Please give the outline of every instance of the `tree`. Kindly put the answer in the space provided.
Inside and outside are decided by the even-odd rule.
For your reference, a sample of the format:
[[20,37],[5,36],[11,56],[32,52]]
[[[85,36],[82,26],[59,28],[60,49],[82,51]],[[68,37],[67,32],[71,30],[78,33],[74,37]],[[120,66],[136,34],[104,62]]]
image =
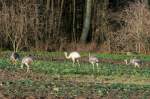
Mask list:
[[14,51],[17,52],[22,45],[21,46],[22,42],[22,41],[26,32],[26,29],[24,27],[26,26],[26,22],[24,21],[25,19],[23,12],[22,5],[20,7],[20,14],[16,15],[18,14],[16,14],[18,10],[17,9],[16,11],[14,6],[12,6],[9,8],[8,9],[6,5],[3,1],[3,8],[2,12],[3,14],[2,21],[1,21],[3,24],[2,28],[1,26],[3,32],[5,33],[6,37],[11,43]]
[[87,38],[89,33],[91,18],[91,14],[92,6],[92,0],[86,0],[86,6],[85,15],[84,19],[82,32],[80,40],[82,43],[86,43],[87,42]]
[[149,7],[149,0],[143,0],[143,1],[145,4],[145,6]]

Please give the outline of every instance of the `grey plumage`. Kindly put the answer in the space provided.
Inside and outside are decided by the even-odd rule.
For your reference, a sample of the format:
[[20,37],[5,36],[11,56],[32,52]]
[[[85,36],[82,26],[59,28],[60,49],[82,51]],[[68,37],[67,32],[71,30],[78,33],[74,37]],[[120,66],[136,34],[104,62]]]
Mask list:
[[30,65],[33,63],[33,58],[30,54],[29,56],[27,56],[22,59],[21,67],[22,69],[25,64],[27,67],[27,73],[29,70]]
[[95,56],[91,56],[90,55],[89,60],[90,63],[94,63],[94,64],[99,62],[98,58]]
[[142,64],[143,63],[142,60],[138,59],[135,57],[133,59],[127,60],[128,59],[125,60],[126,64],[130,64],[135,66],[136,67],[140,67]]
[[130,63],[134,65],[136,67],[140,67],[142,65],[142,61],[140,59],[132,58],[134,59],[130,59]]
[[89,52],[89,61],[92,65],[93,67],[93,69],[94,71],[94,67],[95,63],[98,69],[98,65],[99,61],[97,57],[92,55],[92,57]]

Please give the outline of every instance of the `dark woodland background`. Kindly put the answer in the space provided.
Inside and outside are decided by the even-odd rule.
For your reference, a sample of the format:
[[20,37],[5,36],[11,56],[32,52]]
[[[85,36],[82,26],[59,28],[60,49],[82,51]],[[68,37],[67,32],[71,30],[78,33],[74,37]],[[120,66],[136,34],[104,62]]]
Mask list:
[[121,52],[132,51],[142,53],[150,53],[150,1],[148,0],[0,0],[0,50],[6,50],[27,51],[32,50],[55,51],[74,50],[83,51],[89,51],[112,52]]

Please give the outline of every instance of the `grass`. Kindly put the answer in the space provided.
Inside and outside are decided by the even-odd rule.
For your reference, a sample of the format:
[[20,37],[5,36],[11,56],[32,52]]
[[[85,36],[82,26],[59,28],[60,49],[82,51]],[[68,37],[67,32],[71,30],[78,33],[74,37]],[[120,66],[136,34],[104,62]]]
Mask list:
[[[52,78],[56,78],[60,79],[71,80],[81,82],[97,82],[112,83],[110,84],[116,83],[129,84],[148,85],[150,81],[149,76],[150,78],[150,69],[149,67],[141,68],[143,69],[133,67],[133,66],[120,65],[116,65],[104,63],[99,65],[99,71],[96,70],[94,71],[93,72],[92,65],[87,63],[82,63],[80,67],[77,65],[74,66],[76,67],[72,67],[72,62],[64,61],[66,62],[48,61],[37,61],[33,63],[31,67],[32,71],[39,74],[45,74]],[[0,59],[0,69],[8,70],[11,72],[17,71],[19,70],[23,71],[20,68],[20,64],[14,65],[14,66],[10,64],[9,60],[5,59]],[[22,72],[26,72],[26,66],[25,68],[24,66],[25,70]]]
[[[5,92],[5,94],[8,94],[18,96],[23,96],[31,94],[45,96],[49,93],[53,94],[57,96],[62,96],[66,95],[66,94],[70,96],[85,95],[89,96],[93,94],[98,95],[102,97],[106,97],[115,92],[114,98],[119,97],[126,99],[128,99],[131,95],[142,94],[142,96],[146,98],[150,96],[150,83],[149,85],[150,79],[150,67],[135,68],[134,66],[121,65],[105,63],[101,63],[99,64],[99,68],[93,71],[92,66],[91,64],[87,63],[81,63],[81,64],[80,68],[76,63],[75,67],[72,66],[72,62],[71,62],[67,60],[63,61],[39,60],[33,63],[31,67],[32,69],[33,74],[32,73],[28,75],[24,79],[20,80],[21,79],[15,80],[6,80],[8,79],[3,80],[4,84],[3,85]],[[13,65],[9,62],[8,56],[10,55],[10,52],[3,52],[5,53],[1,53],[3,57],[0,58],[0,69],[3,70],[7,70],[14,73],[20,71],[23,73],[27,70],[21,70],[20,67],[20,63]],[[95,55],[99,58],[108,59],[118,60],[122,60],[130,57],[126,55],[114,54],[97,54]],[[58,58],[63,57],[64,57],[62,52],[51,52],[53,53],[45,52],[35,52],[31,54],[33,54],[39,57],[47,58],[54,57]],[[29,77],[34,74],[43,74],[47,76],[48,77],[47,79],[38,81],[30,78],[32,77]],[[137,55],[145,61],[148,61],[150,58],[150,56],[146,55]],[[21,52],[21,56],[24,56],[32,52]],[[88,56],[88,53],[80,53],[84,56]]]
[[[149,78],[150,76],[150,69],[149,67],[145,67],[141,69],[140,68],[136,68],[132,66],[121,65],[117,65],[104,63],[99,64],[99,68],[97,70],[97,68],[93,71],[92,65],[88,63],[82,63],[81,66],[79,66],[76,64],[73,68],[72,63],[73,62],[66,62],[68,61],[63,62],[51,61],[35,61],[31,68],[35,72],[39,72],[49,74],[55,74],[68,75],[72,74],[89,75],[93,75],[93,74],[98,76],[102,75],[100,76],[119,76],[126,75],[138,77],[145,77]],[[20,68],[20,64],[15,65],[17,66],[12,66],[9,61],[4,59],[0,59],[0,68],[3,69],[15,69]]]
[[123,54],[97,54],[99,55],[95,55],[99,58],[103,58],[116,60],[120,60],[129,59],[135,56],[143,60],[144,61],[149,61],[150,59],[150,55],[139,54],[130,56]]
[[139,76],[150,77],[150,72],[149,68],[143,68],[141,71],[141,69],[128,66],[120,65],[103,64],[100,64],[99,66],[99,70],[97,70],[93,71],[91,64],[81,64],[80,68],[77,64],[75,67],[72,67],[72,63],[68,62],[64,63],[52,62],[44,62],[40,61],[36,63],[35,63],[33,67],[33,71],[43,72],[52,74],[56,73],[57,74],[75,74],[90,75],[94,73],[97,75],[101,75],[108,76],[112,75],[113,76],[118,75],[116,76],[126,75],[135,76]]

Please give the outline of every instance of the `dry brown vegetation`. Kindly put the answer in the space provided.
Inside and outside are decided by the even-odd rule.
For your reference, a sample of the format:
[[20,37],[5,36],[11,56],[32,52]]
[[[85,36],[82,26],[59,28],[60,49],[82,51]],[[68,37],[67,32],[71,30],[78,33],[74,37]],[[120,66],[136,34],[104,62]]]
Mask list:
[[142,51],[146,53],[149,52],[150,45],[150,32],[149,28],[150,24],[149,25],[150,14],[149,9],[145,7],[145,5],[141,3],[137,2],[138,3],[130,3],[129,6],[122,10],[116,13],[112,19],[112,20],[120,23],[116,23],[114,22],[115,28],[113,27],[111,28],[115,29],[112,33],[111,31],[109,36],[111,45],[110,43],[112,49],[118,51],[129,51],[142,52]]
[[[38,0],[14,0],[16,1],[0,0],[0,38],[1,40],[0,45],[1,49],[5,49],[24,50],[44,50],[48,51],[65,50],[95,50],[105,52],[135,51],[141,53],[150,53],[150,32],[149,27],[150,13],[149,9],[147,5],[144,1],[136,0],[131,2],[127,1],[123,1],[120,5],[114,7],[110,7],[111,3],[113,3],[108,0],[93,0],[92,5],[92,12],[90,30],[87,40],[87,44],[80,44],[80,38],[82,31],[85,6],[85,1],[75,0],[46,0],[42,1]],[[112,10],[116,8],[118,10]]]

